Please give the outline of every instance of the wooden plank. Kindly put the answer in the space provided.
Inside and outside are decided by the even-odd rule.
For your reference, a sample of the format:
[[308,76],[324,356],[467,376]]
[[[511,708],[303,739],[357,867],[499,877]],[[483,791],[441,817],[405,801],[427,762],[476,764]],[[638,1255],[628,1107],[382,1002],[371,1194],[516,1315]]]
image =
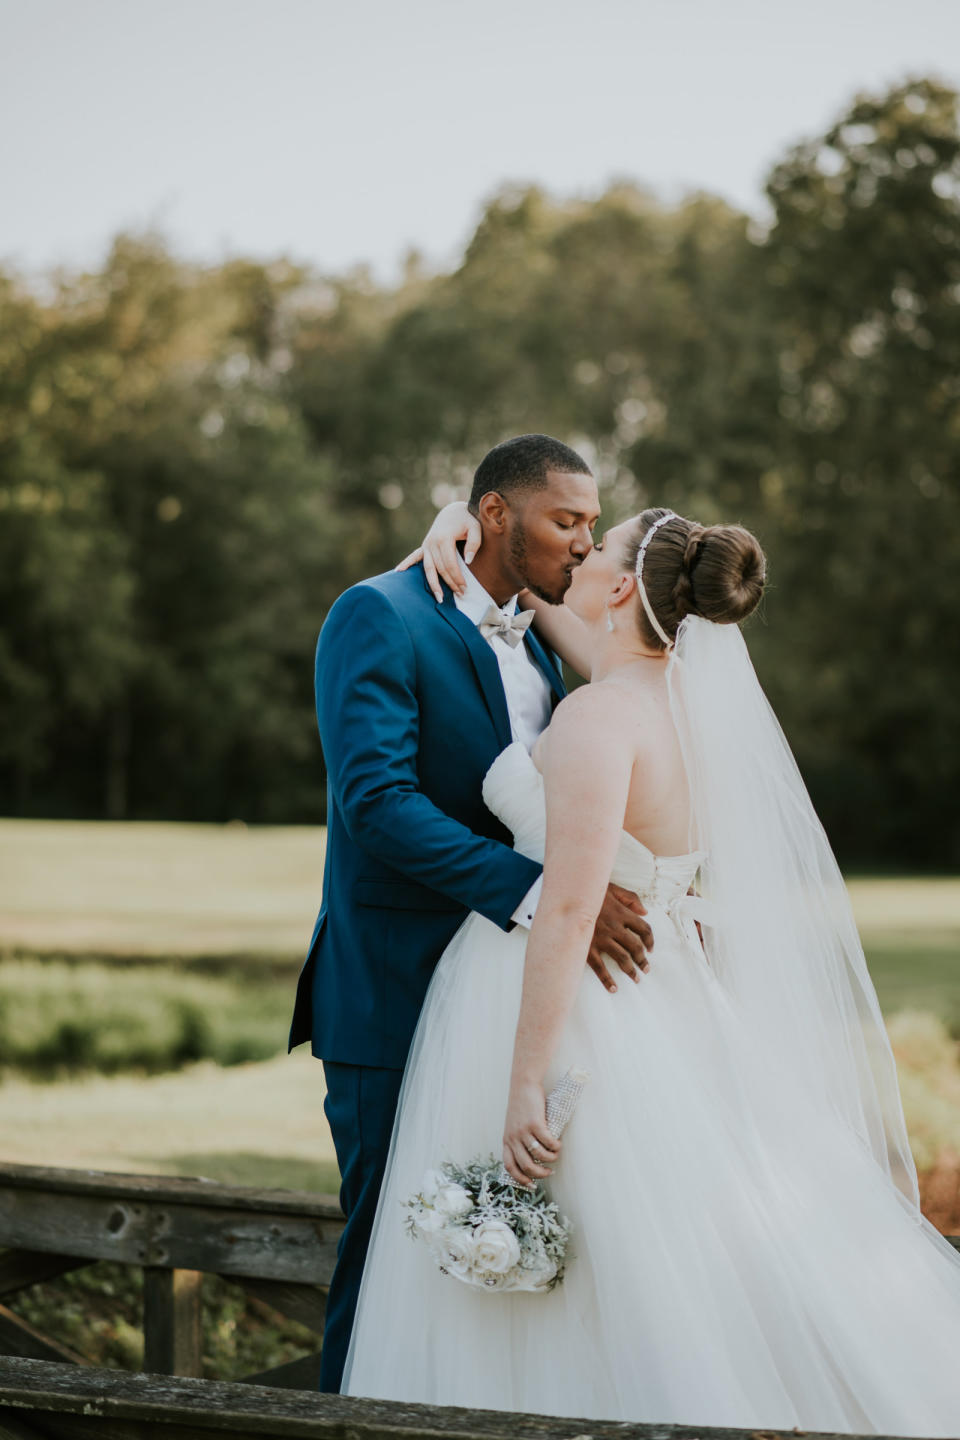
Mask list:
[[327,1300],[327,1289],[311,1285],[255,1280],[245,1277],[222,1277],[242,1286],[245,1292],[255,1299],[269,1306],[284,1316],[322,1334],[324,1329]]
[[0,1440],[48,1440],[49,1431],[42,1432],[16,1418],[11,1414],[0,1411]]
[[[44,1413],[37,1421],[44,1429],[31,1429],[26,1440],[209,1440],[217,1433],[192,1421],[189,1425],[169,1424],[163,1421],[127,1420],[101,1417]],[[235,1440],[246,1440],[241,1434]],[[0,1440],[4,1434],[0,1428]]]
[[71,1255],[61,1255],[29,1250],[10,1250],[0,1256],[0,1298],[5,1298],[31,1286],[57,1277],[70,1271],[90,1265],[91,1261]]
[[202,1376],[201,1296],[202,1274],[195,1270],[144,1267],[144,1371],[169,1375]]
[[[124,1420],[92,1416],[44,1414],[37,1423],[43,1424],[43,1430],[31,1429],[24,1440],[215,1440],[218,1436],[223,1440],[223,1430],[212,1430],[208,1425],[194,1421],[186,1425],[161,1419],[145,1419]],[[262,1440],[246,1432],[233,1432],[228,1440]],[[0,1440],[4,1434],[0,1428]]]
[[[189,1378],[134,1375],[122,1372],[47,1364],[28,1360],[0,1360],[0,1416],[13,1410],[18,1420],[45,1426],[51,1421],[83,1416],[90,1429],[71,1433],[115,1439],[201,1440],[226,1434],[232,1440],[251,1440],[255,1437],[298,1440],[583,1440],[588,1434],[592,1440],[760,1440],[796,1440],[796,1432],[754,1431],[706,1427],[591,1420],[379,1401]],[[124,1422],[140,1422],[142,1429],[110,1430]],[[842,1440],[833,1435],[818,1440]]]
[[321,1353],[317,1351],[266,1371],[243,1377],[239,1383],[308,1391],[316,1391],[319,1383],[321,1363]]
[[80,1258],[174,1268],[195,1269],[260,1279],[329,1285],[336,1260],[336,1246],[344,1221],[285,1211],[253,1211],[210,1204],[169,1204],[149,1198],[146,1189],[136,1201],[93,1194],[6,1187],[0,1182],[0,1242],[13,1247],[61,1254],[68,1250]]
[[44,1334],[5,1306],[0,1305],[0,1354],[28,1358],[37,1360],[76,1364],[85,1364],[82,1356]]
[[48,1193],[85,1194],[120,1200],[161,1202],[166,1205],[211,1203],[220,1208],[285,1213],[342,1221],[343,1214],[336,1196],[291,1190],[233,1186],[199,1178],[185,1178],[1,1163],[0,1168],[0,1188],[42,1191]]

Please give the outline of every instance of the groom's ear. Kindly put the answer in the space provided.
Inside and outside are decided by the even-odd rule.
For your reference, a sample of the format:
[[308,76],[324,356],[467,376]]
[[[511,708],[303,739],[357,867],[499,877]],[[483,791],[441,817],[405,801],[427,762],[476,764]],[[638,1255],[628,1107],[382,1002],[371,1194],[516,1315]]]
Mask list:
[[489,530],[496,535],[505,533],[507,522],[507,506],[503,496],[499,492],[489,491],[480,498],[477,508],[478,518],[485,531]]

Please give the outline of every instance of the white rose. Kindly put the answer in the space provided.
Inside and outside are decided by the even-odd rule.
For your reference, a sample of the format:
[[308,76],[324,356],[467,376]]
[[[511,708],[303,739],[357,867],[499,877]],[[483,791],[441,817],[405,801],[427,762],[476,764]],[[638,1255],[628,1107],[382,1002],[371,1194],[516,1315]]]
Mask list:
[[425,1173],[421,1188],[421,1196],[426,1205],[433,1205],[436,1199],[437,1191],[445,1182],[442,1172],[432,1168]]
[[446,1222],[444,1217],[436,1209],[423,1207],[413,1213],[414,1226],[420,1235],[429,1236],[443,1229]]
[[473,1262],[473,1248],[468,1234],[460,1230],[451,1230],[435,1238],[433,1248],[438,1263],[453,1276],[464,1279],[470,1275]]
[[516,1236],[510,1227],[502,1221],[488,1220],[477,1227],[473,1235],[476,1269],[504,1275],[519,1262],[521,1253]]
[[446,1216],[453,1217],[464,1215],[473,1209],[473,1201],[468,1191],[458,1183],[452,1182],[444,1182],[438,1186],[435,1198],[433,1202],[437,1210]]

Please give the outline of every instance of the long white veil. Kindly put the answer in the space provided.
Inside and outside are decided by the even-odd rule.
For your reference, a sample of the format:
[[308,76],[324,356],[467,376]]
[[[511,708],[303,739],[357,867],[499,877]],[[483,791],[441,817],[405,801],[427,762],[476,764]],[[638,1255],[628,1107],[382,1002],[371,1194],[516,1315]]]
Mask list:
[[761,688],[739,628],[689,616],[681,622],[667,671],[671,708],[681,742],[691,792],[691,848],[706,852],[701,885],[714,919],[704,933],[706,957],[779,1072],[799,1082],[806,1098],[840,1116],[919,1216],[916,1173],[908,1143],[892,1052],[840,872],[784,735]]

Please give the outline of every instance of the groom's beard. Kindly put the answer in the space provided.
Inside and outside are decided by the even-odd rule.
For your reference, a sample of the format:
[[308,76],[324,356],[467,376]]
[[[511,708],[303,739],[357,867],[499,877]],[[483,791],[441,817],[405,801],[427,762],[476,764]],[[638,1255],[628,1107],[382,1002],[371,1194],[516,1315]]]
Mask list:
[[511,562],[517,574],[522,577],[524,586],[540,599],[552,604],[561,604],[572,579],[573,561],[569,570],[562,570],[560,576],[555,584],[548,588],[547,582],[530,574],[529,551],[526,530],[519,521],[514,527],[510,536],[508,553]]

